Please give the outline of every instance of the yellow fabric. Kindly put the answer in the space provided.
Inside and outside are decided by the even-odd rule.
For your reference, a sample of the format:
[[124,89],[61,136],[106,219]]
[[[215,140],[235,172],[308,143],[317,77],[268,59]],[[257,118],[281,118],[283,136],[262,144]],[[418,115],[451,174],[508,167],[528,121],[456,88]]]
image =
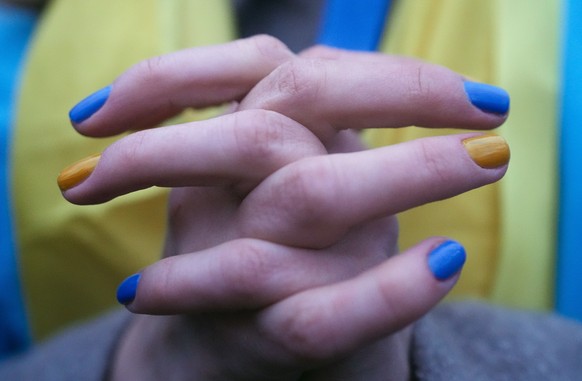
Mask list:
[[[476,190],[452,199],[420,207],[401,215],[401,246],[406,247],[430,235],[446,235],[459,240],[466,246],[469,256],[463,275],[452,296],[485,298],[498,303],[527,308],[545,309],[552,306],[555,210],[555,151],[556,117],[555,112],[558,69],[557,58],[558,2],[540,2],[533,5],[527,1],[485,0],[407,0],[396,2],[382,49],[387,52],[412,56],[446,66],[475,80],[500,85],[509,91],[512,97],[511,114],[507,124],[496,132],[508,138],[512,151],[510,168],[503,182]],[[399,130],[382,130],[368,131],[365,136],[369,143],[375,146],[391,144],[442,132],[411,128]]]
[[112,139],[90,139],[79,136],[69,124],[67,113],[74,104],[92,92],[111,83],[118,74],[142,59],[185,47],[225,42],[233,38],[231,17],[228,1],[148,0],[55,0],[46,10],[31,51],[23,83],[13,153],[13,180],[20,258],[25,294],[34,336],[42,337],[73,320],[89,316],[115,304],[115,289],[120,280],[159,257],[164,233],[166,190],[152,189],[120,198],[106,205],[81,207],[68,204],[61,196],[56,185],[56,176],[62,168],[74,161],[101,150],[110,143]]
[[503,133],[511,143],[512,159],[510,170],[502,188],[503,209],[501,255],[492,300],[517,307],[532,308],[553,307],[556,254],[555,249],[557,197],[557,142],[558,130],[559,60],[560,1],[543,1],[534,3],[526,0],[495,0],[499,22],[498,34],[499,46],[497,58],[498,80],[512,95],[512,114]]

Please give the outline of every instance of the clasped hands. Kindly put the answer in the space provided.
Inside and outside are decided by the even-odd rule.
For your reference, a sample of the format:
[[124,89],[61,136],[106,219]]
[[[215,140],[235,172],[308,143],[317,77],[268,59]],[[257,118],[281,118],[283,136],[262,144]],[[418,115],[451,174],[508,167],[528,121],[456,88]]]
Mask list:
[[[96,138],[138,129],[98,154],[64,170],[58,180],[65,199],[78,204],[101,203],[130,192],[153,186],[172,187],[164,258],[126,280],[119,288],[118,299],[136,314],[120,342],[112,368],[111,379],[234,380],[408,380],[409,326],[441,300],[455,284],[466,256],[461,244],[435,236],[398,255],[396,213],[424,204],[456,195],[501,179],[507,167],[510,152],[502,138],[474,133],[426,138],[368,151],[359,140],[358,131],[369,128],[393,128],[414,125],[432,128],[451,127],[484,130],[499,126],[506,118],[510,100],[502,89],[472,82],[447,69],[409,58],[315,47],[296,56],[275,38],[259,36],[222,45],[191,49],[147,60],[129,69],[110,86],[87,98],[71,111],[71,119],[79,133]],[[177,125],[153,128],[188,107],[199,108],[231,102],[231,111],[212,119]]]

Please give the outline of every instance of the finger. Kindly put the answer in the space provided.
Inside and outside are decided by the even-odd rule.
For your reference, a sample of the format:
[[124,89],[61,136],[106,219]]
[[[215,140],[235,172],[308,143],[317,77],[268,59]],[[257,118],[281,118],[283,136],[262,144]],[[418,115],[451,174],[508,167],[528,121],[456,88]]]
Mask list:
[[298,293],[267,309],[260,316],[259,325],[265,339],[279,344],[284,350],[279,352],[284,357],[300,363],[316,364],[342,358],[365,345],[391,334],[416,321],[438,303],[453,287],[465,260],[465,251],[457,242],[440,239],[431,239],[354,278],[338,283]]
[[133,312],[152,314],[205,313],[220,311],[250,310],[264,307],[305,289],[349,278],[369,268],[386,259],[385,255],[371,246],[361,248],[359,252],[348,253],[328,252],[315,254],[311,251],[291,248],[257,240],[243,239],[232,241],[200,252],[166,258],[148,267],[139,274],[139,287],[136,287],[136,276],[131,277],[119,287],[118,299]]
[[[242,235],[302,247],[319,248],[331,245],[351,227],[372,219],[397,213],[426,203],[451,197],[498,180],[505,174],[509,157],[509,148],[501,137],[482,135],[457,135],[426,138],[387,147],[355,153],[320,156],[301,160],[288,165],[265,180],[242,202],[236,222]],[[259,205],[263,213],[255,213]]]
[[240,99],[260,80],[284,61],[291,58],[293,54],[279,40],[266,36],[258,36],[221,45],[190,49],[146,60],[136,65],[123,74],[111,85],[86,98],[70,111],[71,120],[80,133],[91,136],[109,136],[128,130],[142,129],[154,126],[184,109],[190,107],[200,108]]
[[68,201],[81,204],[101,203],[123,194],[153,186],[179,187],[183,186],[252,183],[258,182],[271,173],[290,162],[309,156],[323,154],[325,150],[318,139],[305,128],[288,118],[269,111],[256,110],[226,115],[209,120],[137,132],[114,143],[100,156],[92,157],[62,171],[57,181]]
[[504,90],[492,86],[465,81],[463,77],[445,68],[409,58],[367,53],[337,53],[342,59],[297,58],[286,62],[275,69],[244,98],[239,109],[263,108],[280,112],[308,127],[317,135],[325,140],[334,135],[337,130],[408,126],[413,125],[429,127],[449,127],[479,129],[491,129],[503,123],[509,108],[509,96]]

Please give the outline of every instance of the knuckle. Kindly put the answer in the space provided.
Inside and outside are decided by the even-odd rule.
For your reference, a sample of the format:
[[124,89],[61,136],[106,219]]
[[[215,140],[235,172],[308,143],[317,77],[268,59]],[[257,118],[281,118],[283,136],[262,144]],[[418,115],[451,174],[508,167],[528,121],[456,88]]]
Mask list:
[[[175,272],[174,261],[168,257],[156,263],[151,269],[149,268],[144,271],[140,283],[140,287],[138,291],[142,291],[138,295],[140,304],[146,308],[164,308],[168,303],[171,304],[172,291],[174,288]],[[156,280],[153,282],[147,282],[150,278]]]
[[263,284],[268,282],[269,277],[275,270],[276,263],[269,260],[269,253],[264,245],[259,244],[259,241],[248,239],[237,240],[236,255],[227,255],[220,257],[219,264],[220,277],[228,286],[232,297],[236,300],[242,300],[246,301],[256,299],[258,293],[264,289]]
[[270,166],[277,166],[286,164],[290,161],[305,157],[324,153],[325,149],[317,138],[307,129],[300,124],[285,116],[276,112],[265,110],[255,109],[234,114],[234,128],[233,137],[235,141],[235,146],[240,156],[245,160],[250,160],[252,164],[265,163]]
[[305,229],[321,225],[329,215],[334,215],[334,207],[331,201],[336,198],[332,193],[337,189],[336,185],[337,181],[333,168],[327,157],[320,157],[315,160],[306,159],[300,161],[295,165],[290,166],[287,174],[278,185],[275,190],[279,204],[278,210],[285,213],[288,221],[300,229]]
[[130,75],[133,74],[133,78],[138,81],[149,83],[156,83],[164,79],[165,73],[164,74],[165,61],[166,61],[164,56],[155,56],[140,62],[134,66],[130,70]]
[[378,277],[376,281],[376,291],[378,298],[377,306],[381,313],[386,319],[384,328],[385,332],[396,332],[415,321],[426,312],[430,305],[436,302],[435,297],[439,291],[431,290],[427,288],[421,292],[417,292],[413,289],[407,289],[406,292],[395,292],[395,290],[401,289],[405,282],[400,273],[393,276]]
[[[129,83],[136,89],[147,89],[147,94],[159,93],[160,97],[156,106],[149,110],[150,115],[153,117],[161,115],[169,115],[177,113],[183,106],[175,99],[171,92],[162,94],[162,90],[165,89],[166,84],[170,83],[172,77],[171,73],[175,72],[173,60],[170,55],[163,55],[152,57],[138,63],[129,69],[127,73],[123,75],[123,81]],[[163,118],[158,121],[163,121]]]
[[106,150],[108,151],[113,150],[115,151],[116,161],[123,163],[124,171],[129,174],[134,173],[142,166],[145,160],[147,160],[147,147],[149,143],[148,131],[139,131],[132,134],[115,143]]
[[325,72],[323,62],[317,59],[296,59],[285,63],[276,69],[274,73],[273,83],[274,89],[284,98],[291,98],[302,103],[309,104],[315,101],[325,78]]
[[377,288],[380,299],[379,304],[383,311],[383,315],[389,317],[389,318],[393,325],[399,325],[406,320],[406,312],[409,313],[413,304],[408,298],[395,298],[394,290],[399,288],[399,284],[394,279],[388,278],[381,278],[377,284]]
[[448,184],[453,180],[452,176],[453,176],[445,154],[434,145],[430,143],[431,139],[423,139],[419,141],[419,148],[421,164],[426,170],[429,178],[430,178],[432,183]]
[[424,100],[431,97],[432,91],[431,74],[433,67],[427,63],[421,62],[417,62],[416,64],[412,65],[407,69],[408,73],[407,72],[408,92],[409,96],[413,101]]
[[281,343],[288,354],[296,359],[300,362],[307,363],[324,361],[336,357],[337,351],[330,329],[330,320],[331,316],[328,316],[328,310],[312,303],[302,303],[296,307],[296,311],[293,315],[289,315],[282,321],[280,333],[282,337]]
[[252,162],[263,161],[268,162],[273,161],[278,154],[280,147],[284,147],[286,142],[286,135],[285,130],[289,126],[285,118],[276,113],[262,110],[251,110],[235,114],[235,126],[233,136],[235,140],[235,145],[241,157]]

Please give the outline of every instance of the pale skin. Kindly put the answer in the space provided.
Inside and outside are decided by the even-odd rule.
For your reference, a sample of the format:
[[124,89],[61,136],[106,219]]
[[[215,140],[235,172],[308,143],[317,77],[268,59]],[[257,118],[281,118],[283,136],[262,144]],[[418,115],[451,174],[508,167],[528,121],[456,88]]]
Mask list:
[[[446,69],[406,58],[374,54],[346,52],[320,47],[295,55],[273,38],[261,36],[224,45],[183,51],[138,64],[116,79],[104,108],[74,127],[85,136],[110,136],[129,130],[143,130],[119,140],[105,151],[93,173],[84,182],[63,192],[68,201],[81,204],[99,203],[150,186],[173,187],[169,208],[169,230],[163,259],[143,270],[134,300],[126,307],[136,315],[118,346],[110,379],[240,380],[408,380],[409,327],[450,292],[460,274],[437,280],[427,264],[427,254],[446,239],[433,237],[398,255],[396,213],[425,203],[449,197],[501,179],[508,165],[482,169],[468,154],[462,141],[476,133],[429,138],[374,150],[365,150],[354,130],[415,125],[434,128],[453,127],[487,130],[501,125],[507,116],[484,112],[472,105],[463,90],[463,77]],[[209,120],[148,130],[186,107],[201,107],[234,101],[231,113]]]

